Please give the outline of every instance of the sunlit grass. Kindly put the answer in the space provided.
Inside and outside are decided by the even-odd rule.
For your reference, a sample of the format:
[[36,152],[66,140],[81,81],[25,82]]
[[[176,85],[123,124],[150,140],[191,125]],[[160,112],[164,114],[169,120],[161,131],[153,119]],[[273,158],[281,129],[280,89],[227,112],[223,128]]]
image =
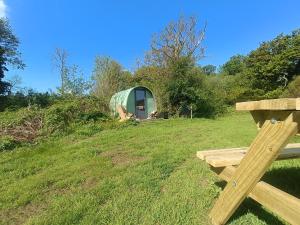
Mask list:
[[[250,116],[244,113],[225,116],[216,120],[202,119],[180,119],[160,120],[142,123],[137,126],[133,126],[90,133],[84,128],[68,136],[52,138],[35,146],[21,148],[8,152],[0,152],[0,224],[154,224],[209,224],[208,213],[221,188],[216,183],[218,179],[205,163],[199,160],[195,156],[196,151],[206,149],[248,146],[256,134],[256,128]],[[300,193],[300,187],[296,186],[300,176],[300,159],[275,163],[272,171],[267,174],[266,179],[270,182],[296,195]],[[230,224],[282,224],[282,221],[252,201],[247,199],[230,220]]]

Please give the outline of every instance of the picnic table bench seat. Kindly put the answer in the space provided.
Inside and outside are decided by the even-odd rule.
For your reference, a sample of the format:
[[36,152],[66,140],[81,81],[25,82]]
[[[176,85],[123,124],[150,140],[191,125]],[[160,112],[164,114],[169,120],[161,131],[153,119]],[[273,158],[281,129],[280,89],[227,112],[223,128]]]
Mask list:
[[259,130],[258,134],[249,147],[200,151],[197,152],[197,157],[210,165],[212,170],[217,173],[219,177],[227,182],[227,184],[216,201],[209,215],[213,224],[218,225],[222,225],[226,223],[246,197],[250,197],[273,212],[292,225],[300,225],[300,199],[297,198],[261,180],[261,179],[274,160],[284,160],[294,158],[300,158],[300,143],[288,144],[291,137],[300,133],[300,98],[289,98],[236,103],[236,110],[249,110]]
[[[234,166],[239,165],[242,159],[245,155],[247,153],[248,147],[242,147],[240,148],[230,148],[224,149],[210,150],[198,151],[197,153],[197,157],[202,160],[206,161],[206,163],[207,163],[213,167],[219,167]],[[276,160],[283,160],[296,158],[300,158],[300,143],[295,143],[293,144],[288,144],[284,150],[279,154]]]

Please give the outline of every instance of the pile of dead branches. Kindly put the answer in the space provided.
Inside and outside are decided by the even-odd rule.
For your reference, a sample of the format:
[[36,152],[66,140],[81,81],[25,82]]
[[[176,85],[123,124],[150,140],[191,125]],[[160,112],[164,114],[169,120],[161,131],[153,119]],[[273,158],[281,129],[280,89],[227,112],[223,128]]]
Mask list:
[[31,117],[23,120],[20,124],[12,124],[5,126],[1,126],[0,129],[0,136],[8,136],[12,137],[15,141],[20,142],[32,142],[40,135],[42,127],[43,127],[43,118],[40,116],[34,116],[36,117]]

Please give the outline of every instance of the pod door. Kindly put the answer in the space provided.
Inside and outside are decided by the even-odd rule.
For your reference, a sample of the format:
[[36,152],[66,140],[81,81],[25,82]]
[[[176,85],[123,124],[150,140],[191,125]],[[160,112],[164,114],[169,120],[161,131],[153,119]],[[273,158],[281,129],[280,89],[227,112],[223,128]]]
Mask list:
[[135,89],[135,107],[136,117],[140,119],[145,119],[147,118],[146,113],[146,91],[143,89]]

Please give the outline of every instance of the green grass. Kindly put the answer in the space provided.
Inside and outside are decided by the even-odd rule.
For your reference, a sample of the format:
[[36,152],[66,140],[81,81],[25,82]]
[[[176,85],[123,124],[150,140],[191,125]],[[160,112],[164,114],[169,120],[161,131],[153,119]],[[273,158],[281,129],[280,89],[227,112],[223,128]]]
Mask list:
[[[206,164],[195,157],[196,151],[206,149],[248,146],[256,134],[256,127],[249,115],[244,113],[225,116],[216,120],[202,119],[180,119],[160,120],[142,123],[137,126],[132,126],[102,131],[86,136],[86,130],[76,132],[64,137],[51,138],[34,146],[19,148],[9,152],[0,152],[0,224],[110,224],[209,224],[208,213],[220,191],[222,183]],[[278,187],[299,197],[300,160],[290,160],[275,163],[264,179]],[[280,219],[249,199],[245,201],[231,219],[228,224],[285,224]]]

